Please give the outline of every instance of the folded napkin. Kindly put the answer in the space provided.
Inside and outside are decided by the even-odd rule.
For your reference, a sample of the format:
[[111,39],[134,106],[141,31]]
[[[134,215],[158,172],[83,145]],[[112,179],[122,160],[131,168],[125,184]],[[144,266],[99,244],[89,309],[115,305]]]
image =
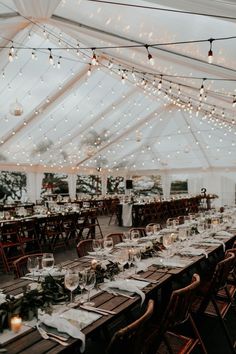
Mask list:
[[221,231],[216,232],[216,236],[214,237],[218,237],[217,236],[224,238],[222,237],[229,238],[227,237],[232,237],[233,234],[226,231],[221,230]]
[[185,247],[181,249],[178,253],[182,255],[195,256],[205,255],[206,258],[208,258],[208,256],[207,252],[203,249],[197,249],[193,247]]
[[152,259],[152,264],[154,265],[158,265],[163,267],[176,268],[183,268],[190,264],[192,262],[188,260],[184,260],[176,257],[170,258],[169,259],[167,258],[157,257]]
[[136,241],[130,241],[128,242],[124,242],[118,243],[114,246],[117,247],[136,247],[138,245]]
[[41,277],[45,277],[49,275],[49,274],[54,277],[64,276],[66,272],[66,270],[59,270],[58,268],[54,268],[49,271],[47,270],[38,271],[34,271],[34,273],[27,273],[24,277],[24,279],[29,278],[33,279],[31,278],[35,277],[33,278]]
[[108,282],[103,284],[103,290],[110,289],[116,289],[125,291],[138,294],[141,298],[141,304],[143,303],[145,299],[145,295],[140,289],[145,287],[146,285],[147,287],[147,282],[134,280],[132,279],[123,279],[121,280],[117,280]]
[[208,238],[210,237],[202,239],[199,243],[208,244],[221,244],[223,248],[224,252],[225,250],[225,245],[223,241],[221,240],[216,239],[212,238]]
[[44,315],[39,315],[39,320],[46,325],[52,327],[56,328],[59,332],[63,332],[68,334],[72,337],[75,338],[80,339],[82,343],[80,348],[81,352],[84,352],[85,348],[85,336],[79,329],[74,326],[67,320],[63,318],[62,318],[57,314],[51,314],[53,315],[46,314],[42,314]]

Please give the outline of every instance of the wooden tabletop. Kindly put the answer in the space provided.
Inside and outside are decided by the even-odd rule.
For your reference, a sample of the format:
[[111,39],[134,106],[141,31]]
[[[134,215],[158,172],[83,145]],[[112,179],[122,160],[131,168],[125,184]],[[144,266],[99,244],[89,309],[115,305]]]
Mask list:
[[[29,330],[16,337],[4,346],[9,354],[31,354],[35,353],[40,354],[49,353],[47,354],[66,353],[70,353],[70,348],[79,347],[81,342],[77,339],[69,338],[68,343],[71,344],[67,347],[64,347],[54,341],[42,339],[40,335],[36,329],[29,328]],[[92,298],[96,307],[103,309],[111,310],[117,313],[114,315],[102,316],[102,317],[90,325],[83,329],[84,335],[89,336],[96,331],[101,329],[109,323],[116,321],[119,316],[125,312],[129,311],[137,305],[140,301],[140,297],[136,295],[131,299],[119,295],[115,296],[102,290]],[[190,257],[192,261],[190,265],[184,268],[159,268],[156,266],[150,266],[147,271],[141,273],[142,278],[157,280],[157,283],[147,283],[147,286],[143,290],[147,298],[155,296],[156,292],[163,289],[167,286],[180,275],[187,271],[189,272],[201,262],[207,262],[206,256],[198,256],[196,257]],[[17,279],[6,284],[3,288],[5,293],[15,295],[22,293],[22,287],[27,285],[32,281],[21,279]],[[62,265],[71,268],[80,268],[89,265],[91,261],[88,257],[84,257],[76,260],[71,260],[63,263]],[[209,256],[217,255],[217,253],[223,255],[221,245],[213,245],[206,249]],[[230,247],[235,239],[235,235],[230,238],[225,240],[226,246]]]

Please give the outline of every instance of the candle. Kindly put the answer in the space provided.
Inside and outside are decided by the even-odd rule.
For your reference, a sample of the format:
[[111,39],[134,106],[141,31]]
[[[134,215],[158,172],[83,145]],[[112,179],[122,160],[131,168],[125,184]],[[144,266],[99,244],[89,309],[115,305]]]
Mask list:
[[15,316],[11,318],[11,329],[13,332],[17,332],[21,329],[22,323],[22,318],[18,316]]
[[96,269],[96,267],[98,263],[99,262],[95,259],[92,259],[91,264],[92,269]]

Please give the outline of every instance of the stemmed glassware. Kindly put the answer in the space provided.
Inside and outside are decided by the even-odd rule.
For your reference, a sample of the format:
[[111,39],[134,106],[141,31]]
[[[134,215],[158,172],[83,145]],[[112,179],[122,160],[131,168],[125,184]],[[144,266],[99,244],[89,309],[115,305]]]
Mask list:
[[148,236],[154,235],[153,234],[153,226],[149,225],[147,225],[145,229],[147,237]]
[[81,290],[81,297],[80,302],[82,303],[84,302],[83,297],[83,290],[85,289],[86,283],[86,271],[84,270],[82,270],[78,272],[79,281],[79,285]]
[[90,299],[90,293],[93,288],[94,288],[96,281],[96,275],[94,271],[95,270],[87,269],[85,275],[86,279],[85,288],[88,292],[88,296],[87,301],[83,304],[89,306],[94,306],[94,302],[91,302]]
[[128,261],[128,253],[127,249],[124,249],[117,252],[115,256],[118,263],[119,263],[122,273],[123,276],[124,274],[124,267],[125,265]]
[[104,245],[104,250],[105,250],[109,253],[113,248],[113,240],[110,238],[106,238],[108,239],[105,239],[103,243]]
[[31,257],[29,256],[27,260],[27,268],[30,273],[32,273],[32,274],[33,279],[34,281],[35,271],[39,269],[39,261],[38,257]]
[[68,269],[65,274],[64,281],[65,286],[69,291],[70,289],[70,303],[74,302],[73,301],[73,291],[78,287],[79,283],[79,274],[77,270],[69,269]]
[[53,253],[43,253],[42,260],[42,268],[47,271],[49,272],[49,271],[53,269],[55,261],[54,258]]
[[140,249],[136,248],[133,253],[133,258],[135,265],[135,273],[137,273],[138,265],[141,260],[141,253]]
[[132,230],[131,233],[131,240],[134,242],[138,242],[136,241],[140,238],[140,234],[138,230]]
[[97,257],[102,248],[102,245],[100,240],[94,239],[93,242],[92,246],[94,251],[96,254]]

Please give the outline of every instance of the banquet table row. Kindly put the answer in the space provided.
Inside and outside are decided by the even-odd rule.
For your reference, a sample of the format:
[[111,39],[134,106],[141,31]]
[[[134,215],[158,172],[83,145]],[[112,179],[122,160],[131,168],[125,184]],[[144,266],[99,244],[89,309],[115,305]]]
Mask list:
[[[205,272],[210,263],[223,258],[224,250],[221,244],[207,244],[205,247],[206,255],[195,256],[188,258],[189,262],[187,266],[183,267],[162,267],[155,265],[151,265],[145,270],[140,273],[140,277],[147,279],[147,285],[141,290],[144,292],[146,299],[153,298],[157,300],[157,294],[160,294],[161,302],[160,306],[163,309],[172,289],[173,283],[181,283],[184,277],[190,277],[194,272],[198,272],[200,275]],[[118,318],[122,315],[131,313],[134,308],[140,305],[140,297],[135,294],[131,297],[127,297],[107,292],[103,290],[97,289],[93,299],[97,308],[114,311],[114,314],[103,315],[98,319],[83,329],[82,332],[86,335],[86,339],[106,328],[106,326],[116,322]],[[52,341],[42,339],[38,331],[34,328],[29,327],[22,333],[17,335],[7,342],[2,344],[2,347],[6,348],[7,352],[13,354],[20,354],[18,353],[31,354],[34,352],[40,354],[46,353],[50,354],[63,353],[70,353],[79,352],[79,348],[81,344],[78,339],[69,338],[67,343],[70,344],[66,347]],[[22,293],[22,289],[31,283],[31,280],[21,278],[16,280],[8,282],[2,288],[5,294],[18,295]],[[65,261],[61,266],[73,269],[79,269],[87,267],[91,265],[91,256],[86,256],[79,259]],[[232,233],[232,237],[225,238],[224,242],[226,249],[231,247],[236,238]],[[0,336],[0,344],[1,342],[1,334]]]

